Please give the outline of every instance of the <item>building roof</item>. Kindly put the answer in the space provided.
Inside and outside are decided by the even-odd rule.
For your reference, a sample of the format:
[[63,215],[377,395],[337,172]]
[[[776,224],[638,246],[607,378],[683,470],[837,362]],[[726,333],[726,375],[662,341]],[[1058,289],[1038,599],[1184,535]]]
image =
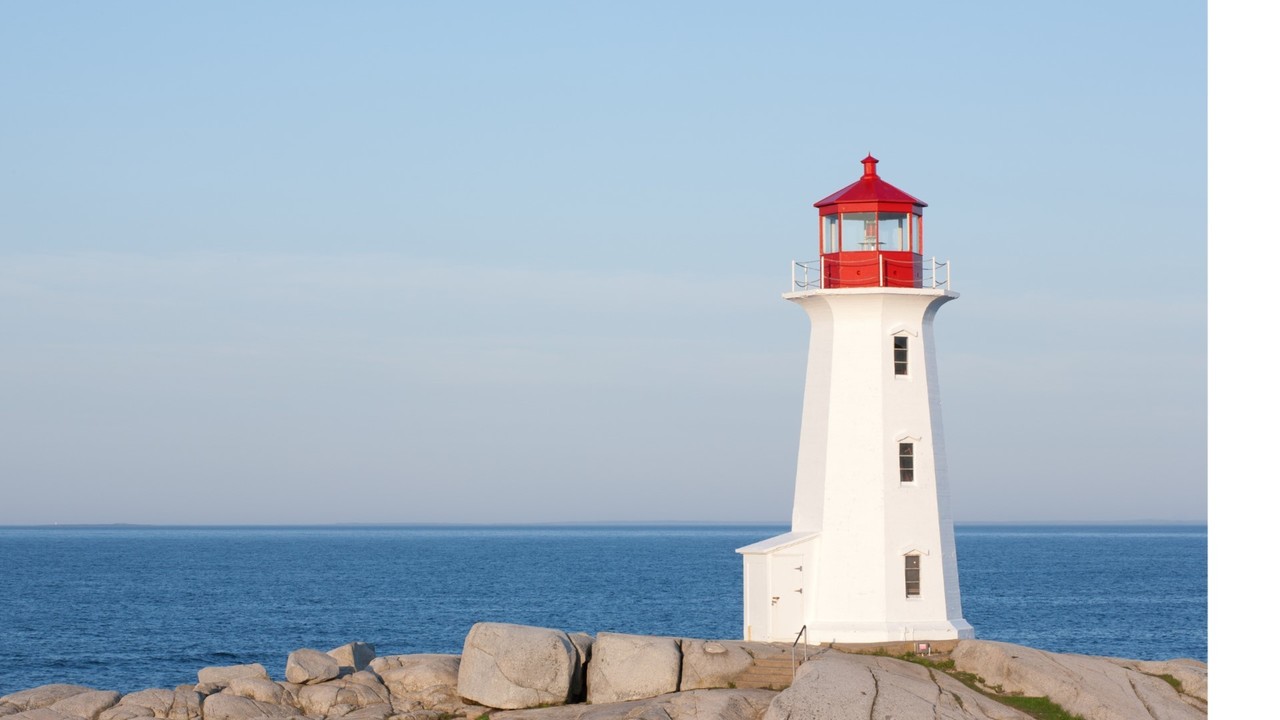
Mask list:
[[877,174],[875,165],[880,162],[869,154],[862,162],[864,166],[864,174],[859,180],[814,204],[815,208],[847,203],[904,203],[927,208],[927,204],[881,179]]

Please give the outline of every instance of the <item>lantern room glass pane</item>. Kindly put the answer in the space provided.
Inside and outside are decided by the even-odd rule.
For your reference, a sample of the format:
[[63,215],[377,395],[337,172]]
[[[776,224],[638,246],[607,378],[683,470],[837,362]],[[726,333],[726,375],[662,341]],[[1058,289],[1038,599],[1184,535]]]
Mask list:
[[846,251],[856,250],[860,251],[875,250],[880,246],[875,213],[844,213],[841,215],[843,226],[843,246]]
[[879,213],[879,240],[883,249],[904,251],[909,249],[907,233],[907,213]]
[[822,228],[822,239],[823,253],[831,253],[839,251],[838,222],[838,216],[834,214],[823,217]]
[[911,234],[911,248],[914,253],[921,254],[921,239],[922,219],[919,215],[914,215],[910,218]]

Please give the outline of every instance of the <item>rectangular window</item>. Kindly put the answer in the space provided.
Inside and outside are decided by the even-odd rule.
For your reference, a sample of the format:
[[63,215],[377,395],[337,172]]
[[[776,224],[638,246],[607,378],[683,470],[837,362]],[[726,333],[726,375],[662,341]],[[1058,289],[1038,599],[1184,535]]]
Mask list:
[[894,369],[895,375],[908,375],[908,338],[904,336],[893,336],[893,351]]
[[899,443],[899,458],[900,482],[913,482],[914,478],[913,473],[913,444],[908,442],[903,443]]
[[904,557],[905,561],[905,585],[906,597],[911,598],[920,596],[920,555],[908,555]]

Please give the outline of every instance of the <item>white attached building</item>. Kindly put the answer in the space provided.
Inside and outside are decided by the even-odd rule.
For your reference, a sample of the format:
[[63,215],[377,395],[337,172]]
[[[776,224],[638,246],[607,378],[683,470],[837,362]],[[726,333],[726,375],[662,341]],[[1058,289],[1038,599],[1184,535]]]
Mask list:
[[926,204],[881,180],[876,173],[877,159],[866,157],[862,179],[819,202],[820,260],[793,264],[793,291],[783,297],[801,306],[810,317],[811,329],[791,532],[738,549],[744,560],[744,635],[747,640],[791,641],[806,627],[809,642],[870,642],[970,638],[974,631],[962,616],[931,324],[939,307],[958,296],[949,290],[949,267],[923,257],[922,211]]

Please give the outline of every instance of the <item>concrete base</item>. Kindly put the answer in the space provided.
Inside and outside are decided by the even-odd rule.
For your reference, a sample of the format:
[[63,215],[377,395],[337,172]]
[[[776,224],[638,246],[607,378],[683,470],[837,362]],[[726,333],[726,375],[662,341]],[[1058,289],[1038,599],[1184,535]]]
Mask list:
[[973,627],[963,619],[956,620],[907,623],[877,622],[833,622],[815,621],[808,624],[808,642],[815,644],[840,643],[875,643],[971,639],[975,637]]

